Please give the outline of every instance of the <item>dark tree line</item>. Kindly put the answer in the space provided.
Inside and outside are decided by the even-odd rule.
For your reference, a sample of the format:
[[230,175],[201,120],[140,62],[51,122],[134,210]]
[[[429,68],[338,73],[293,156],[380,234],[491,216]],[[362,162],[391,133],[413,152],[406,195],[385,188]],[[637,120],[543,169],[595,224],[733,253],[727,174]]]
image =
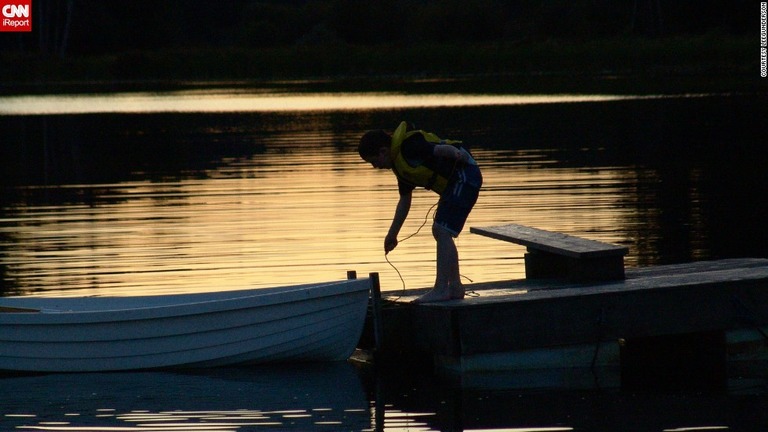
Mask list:
[[204,47],[264,47],[303,44],[393,44],[502,41],[515,42],[556,38],[584,39],[623,36],[655,36],[717,32],[728,34],[746,34],[752,31],[758,15],[756,3],[748,0],[407,0],[231,0],[224,1],[179,0],[38,0],[34,2],[32,34],[0,34],[0,47],[5,51],[39,52],[57,56],[101,54],[123,51],[155,49],[192,49]]

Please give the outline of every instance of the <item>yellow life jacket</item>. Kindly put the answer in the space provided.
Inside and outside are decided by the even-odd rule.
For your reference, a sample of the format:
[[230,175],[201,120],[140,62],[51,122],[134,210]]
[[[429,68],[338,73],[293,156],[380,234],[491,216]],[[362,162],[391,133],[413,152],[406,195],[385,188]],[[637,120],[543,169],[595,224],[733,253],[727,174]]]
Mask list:
[[432,190],[440,194],[446,189],[449,179],[419,162],[408,161],[403,155],[401,151],[402,143],[408,138],[415,134],[422,134],[429,143],[457,145],[462,141],[448,140],[442,140],[436,135],[432,133],[419,130],[407,131],[407,123],[403,121],[394,132],[392,136],[390,153],[393,170],[397,176],[399,178],[410,184]]

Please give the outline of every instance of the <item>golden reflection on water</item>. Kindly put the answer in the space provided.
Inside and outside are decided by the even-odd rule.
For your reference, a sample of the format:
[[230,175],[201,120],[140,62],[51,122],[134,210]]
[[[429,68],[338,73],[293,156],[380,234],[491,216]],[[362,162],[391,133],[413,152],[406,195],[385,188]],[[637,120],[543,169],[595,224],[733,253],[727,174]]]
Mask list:
[[[289,152],[276,149],[248,157],[223,161],[203,177],[163,182],[135,181],[116,184],[60,186],[80,190],[93,202],[42,206],[19,204],[1,221],[0,232],[6,240],[6,277],[13,278],[19,288],[47,295],[129,295],[213,291],[344,279],[346,270],[356,270],[360,276],[379,271],[383,290],[397,290],[403,287],[397,274],[384,260],[383,238],[389,226],[398,196],[392,173],[373,169],[353,152],[338,153],[330,136],[312,136],[311,151]],[[466,227],[516,222],[612,242],[626,242],[625,233],[615,231],[633,207],[626,205],[627,170],[619,169],[582,170],[567,168],[533,169],[529,155],[504,154],[478,149],[476,159],[492,161],[483,165],[484,189]],[[428,287],[434,280],[434,244],[429,227],[431,216],[426,213],[437,200],[435,193],[417,190],[410,215],[399,237],[415,232],[427,217],[427,226],[416,236],[402,243],[388,257],[403,275],[407,288]],[[523,277],[522,247],[470,234],[467,229],[457,240],[463,274],[476,282]],[[307,140],[307,136],[284,136],[286,140]]]
[[273,112],[368,110],[470,106],[523,105],[538,104],[597,102],[622,100],[659,98],[663,96],[589,95],[565,94],[561,95],[457,94],[412,94],[373,92],[345,93],[299,93],[264,90],[255,92],[236,89],[201,90],[150,93],[144,92],[101,94],[38,95],[0,96],[0,115],[29,115],[107,113],[220,112]]
[[[16,292],[27,295],[130,295],[212,291],[326,281],[344,278],[347,270],[356,270],[360,276],[379,271],[385,292],[403,288],[396,269],[402,274],[407,288],[428,287],[434,282],[434,248],[428,211],[439,197],[430,191],[416,190],[410,215],[401,232],[401,239],[417,231],[425,221],[427,226],[388,255],[396,270],[385,261],[382,245],[398,199],[395,178],[390,172],[375,170],[359,159],[354,148],[361,131],[339,128],[328,115],[296,116],[300,128],[290,122],[269,126],[269,130],[230,131],[226,125],[201,130],[202,139],[212,141],[229,133],[252,133],[256,154],[218,159],[204,172],[176,173],[164,179],[134,171],[133,180],[110,184],[91,184],[20,188],[20,195],[80,196],[65,202],[26,200],[10,203],[0,219],[4,272]],[[478,203],[468,219],[465,232],[456,240],[461,258],[461,273],[476,283],[524,277],[523,247],[471,234],[467,228],[513,222],[630,246],[626,264],[637,266],[636,229],[657,219],[653,205],[647,211],[636,190],[640,176],[654,176],[632,167],[575,168],[561,164],[551,149],[490,150],[478,147],[473,151],[483,170],[484,184]],[[141,111],[219,109],[219,102],[234,110],[278,109],[266,102],[280,99],[282,108],[301,111],[305,99],[331,110],[340,103],[346,109],[439,103],[467,106],[476,103],[545,103],[561,101],[611,100],[612,96],[530,96],[339,94],[332,95],[217,92],[171,92],[164,94],[17,97],[17,101],[57,112],[78,112],[79,103],[99,112],[110,103],[119,111],[141,105]]]

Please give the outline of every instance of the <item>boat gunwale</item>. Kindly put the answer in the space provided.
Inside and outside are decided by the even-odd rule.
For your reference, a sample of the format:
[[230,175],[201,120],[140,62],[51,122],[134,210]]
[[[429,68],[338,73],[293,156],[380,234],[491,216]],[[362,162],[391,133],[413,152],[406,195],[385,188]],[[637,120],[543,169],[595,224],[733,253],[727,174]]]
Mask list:
[[[182,315],[174,315],[143,317],[130,317],[126,319],[116,320],[56,322],[28,322],[14,325],[7,331],[0,334],[0,343],[50,343],[53,335],[57,335],[54,343],[72,343],[122,341],[128,341],[165,338],[234,330],[238,328],[280,322],[298,317],[309,316],[331,310],[360,306],[368,303],[368,294],[361,290],[331,296],[317,297],[265,305],[255,305]],[[122,329],[120,338],[115,336],[115,329]],[[71,317],[65,315],[49,315],[55,317]],[[298,305],[303,302],[310,302],[308,306]],[[231,313],[237,313],[237,317],[233,318]],[[331,297],[341,297],[332,301]]]
[[[78,304],[82,302],[105,303],[103,309],[72,310],[39,308],[39,312],[26,312],[0,313],[0,325],[40,325],[101,323],[178,317],[270,306],[285,303],[289,303],[342,295],[352,292],[369,290],[369,278],[360,279],[260,289],[251,289],[204,293],[162,295],[158,296],[71,298],[31,297],[14,297],[0,298],[0,306],[33,308],[36,300],[40,303],[53,303],[57,302]],[[162,300],[162,304],[155,303],[148,306],[136,305],[143,300]],[[171,303],[175,299],[184,300],[202,297],[202,300]],[[132,304],[136,307],[115,308],[113,302],[117,304]],[[235,297],[224,297],[227,293],[233,293]],[[22,301],[15,301],[11,299],[26,299]],[[203,299],[210,296],[215,298]]]

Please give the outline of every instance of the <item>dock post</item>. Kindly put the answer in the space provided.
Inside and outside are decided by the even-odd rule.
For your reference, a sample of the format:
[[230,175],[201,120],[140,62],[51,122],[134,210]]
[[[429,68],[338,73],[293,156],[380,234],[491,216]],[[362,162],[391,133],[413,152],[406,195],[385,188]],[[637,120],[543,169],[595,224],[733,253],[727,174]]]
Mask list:
[[357,279],[357,274],[355,270],[348,270],[347,273],[347,279],[349,280],[353,280]]
[[383,324],[382,319],[381,296],[379,274],[375,272],[369,274],[371,282],[371,297],[373,321],[375,352],[376,354],[380,354],[383,343]]

